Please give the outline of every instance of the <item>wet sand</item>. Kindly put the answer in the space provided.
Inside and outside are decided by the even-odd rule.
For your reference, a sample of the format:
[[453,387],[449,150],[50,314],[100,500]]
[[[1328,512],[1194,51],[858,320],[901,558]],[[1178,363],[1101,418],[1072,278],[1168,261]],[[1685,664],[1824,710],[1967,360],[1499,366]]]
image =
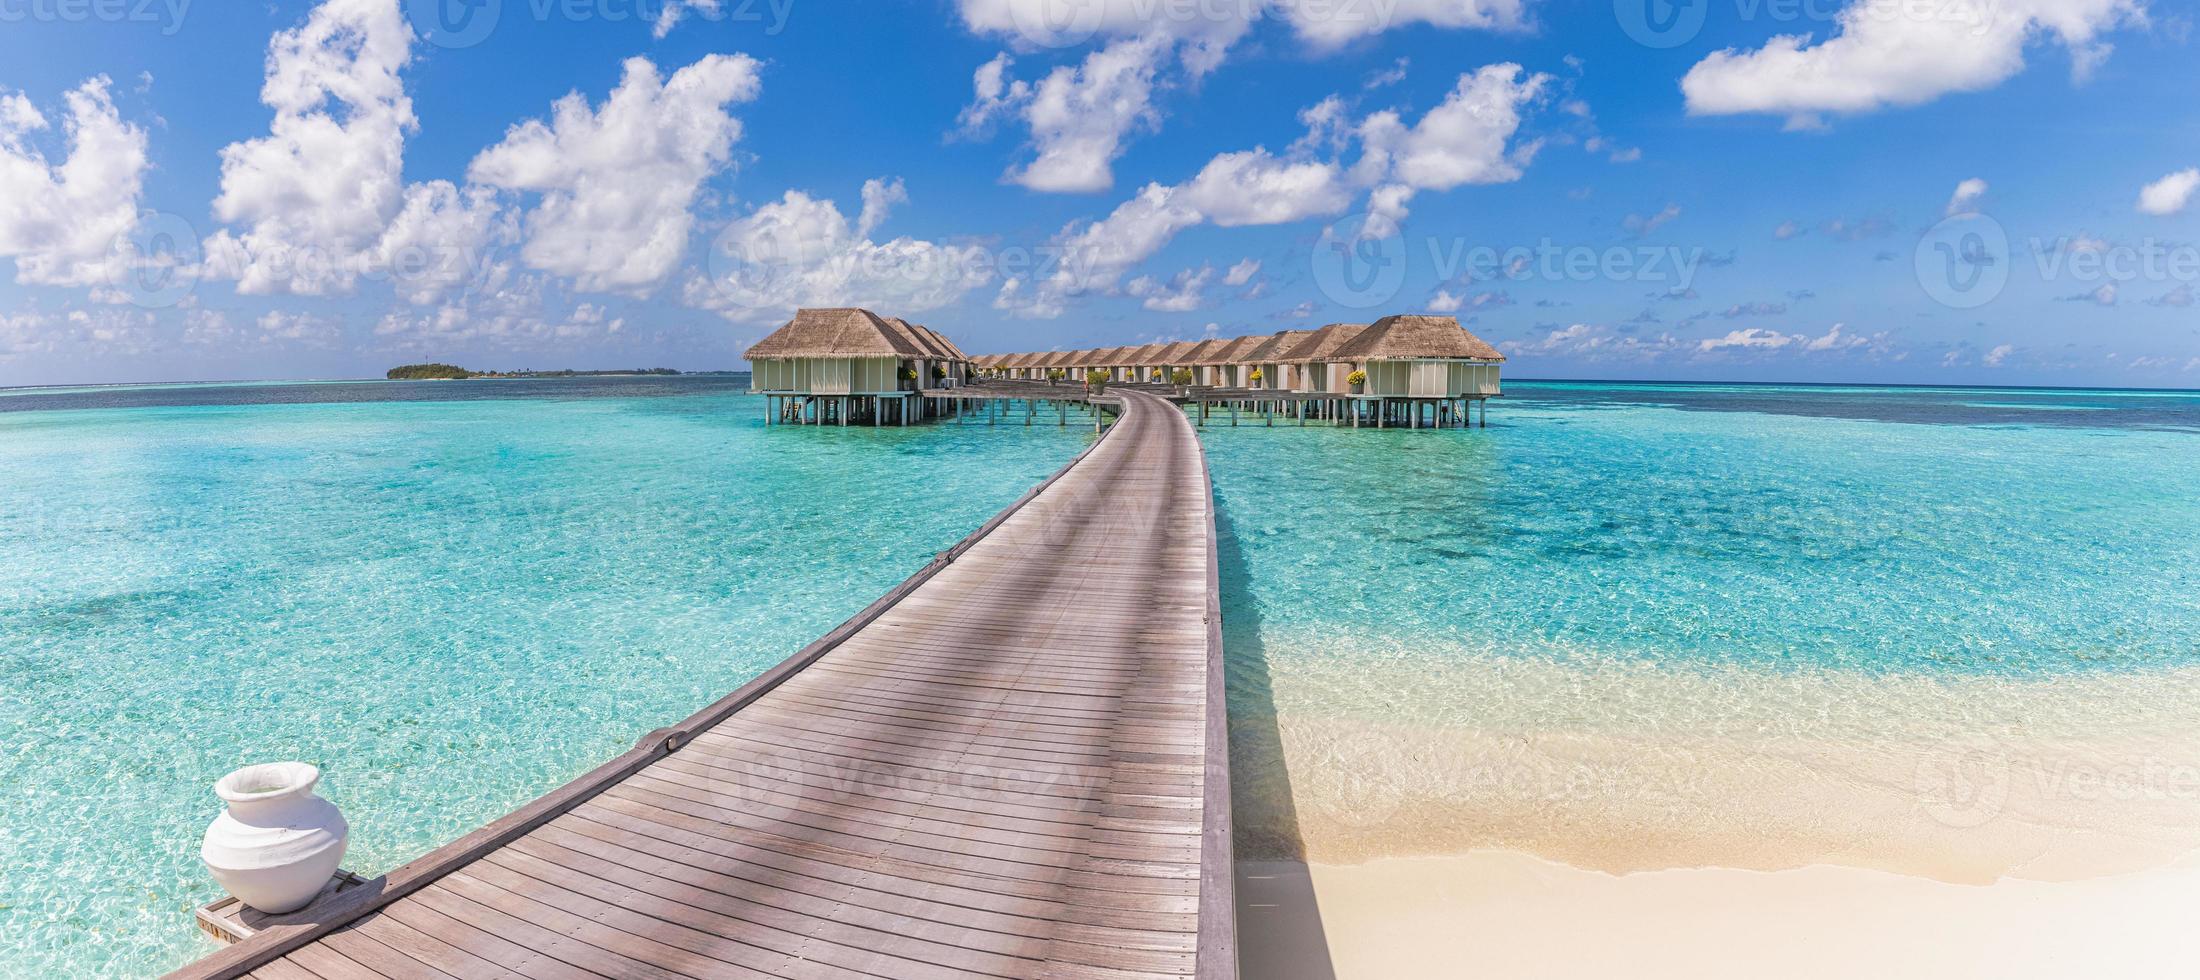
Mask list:
[[2025,679],[1753,671],[1668,671],[1622,664],[1452,658],[1444,672],[1405,677],[1428,665],[1408,657],[1386,669],[1281,669],[1273,679],[1275,714],[1234,719],[1243,973],[1250,980],[1336,977],[2187,976],[2200,964],[2200,933],[2188,925],[2200,901],[2200,718],[2200,673],[2183,671]]

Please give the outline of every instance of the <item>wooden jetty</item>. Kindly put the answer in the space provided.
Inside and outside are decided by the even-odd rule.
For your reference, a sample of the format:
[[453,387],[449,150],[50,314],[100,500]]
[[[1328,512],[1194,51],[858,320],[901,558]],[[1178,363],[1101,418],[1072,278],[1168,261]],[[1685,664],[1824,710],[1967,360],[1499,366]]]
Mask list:
[[1077,460],[845,624],[741,689],[554,792],[381,878],[333,892],[299,913],[255,920],[250,936],[170,975],[171,980],[395,980],[459,978],[1057,978],[1236,977],[1229,787],[1212,496],[1201,449],[1185,416],[1153,393],[1123,390],[1098,400],[1118,421]]

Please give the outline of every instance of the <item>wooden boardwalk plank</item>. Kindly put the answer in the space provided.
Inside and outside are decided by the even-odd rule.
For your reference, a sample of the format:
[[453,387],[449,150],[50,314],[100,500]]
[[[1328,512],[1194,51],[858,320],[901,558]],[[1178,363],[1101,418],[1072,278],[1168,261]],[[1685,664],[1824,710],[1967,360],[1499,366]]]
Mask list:
[[780,667],[592,774],[372,884],[342,906],[281,917],[255,937],[172,975],[173,980],[258,976],[279,980],[532,980],[774,978],[933,980],[970,977],[1235,978],[1234,917],[1229,901],[1227,782],[1211,502],[1203,455],[1183,415],[1147,393],[1123,392],[1117,424],[1076,461],[916,577]]

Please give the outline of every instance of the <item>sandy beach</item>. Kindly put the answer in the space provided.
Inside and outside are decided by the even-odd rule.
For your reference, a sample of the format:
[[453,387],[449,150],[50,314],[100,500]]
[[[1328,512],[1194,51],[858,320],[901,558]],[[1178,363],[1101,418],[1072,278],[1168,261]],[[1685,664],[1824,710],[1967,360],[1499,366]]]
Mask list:
[[2200,957],[2200,932],[2191,929],[2191,910],[2200,906],[2200,860],[2187,859],[2161,869],[2073,881],[2005,880],[1981,887],[1864,869],[1816,866],[1772,873],[1703,867],[1617,875],[1581,870],[1516,852],[1482,851],[1456,857],[1381,860],[1353,866],[1248,861],[1239,867],[1242,974],[1249,980],[1346,980],[1461,977],[1727,977],[1848,978],[1868,976],[2038,978],[2186,976]]
[[1278,714],[1265,744],[1254,727],[1242,748],[1269,764],[1240,778],[1240,913],[1248,980],[1455,977],[2029,977],[2182,975],[2200,955],[2189,912],[2200,905],[2200,746],[2182,709],[2200,678],[2190,671],[2069,676],[2036,681],[1734,671],[1715,673],[1454,658],[1452,669],[1384,706],[1334,692],[1398,682],[1396,676],[1310,677],[1307,669],[1277,675]]

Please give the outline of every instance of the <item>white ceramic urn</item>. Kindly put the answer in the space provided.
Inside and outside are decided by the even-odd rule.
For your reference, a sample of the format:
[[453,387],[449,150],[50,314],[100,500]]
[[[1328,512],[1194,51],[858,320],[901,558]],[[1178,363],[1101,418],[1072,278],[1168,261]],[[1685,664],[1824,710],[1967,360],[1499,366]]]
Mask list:
[[226,810],[210,824],[200,856],[220,885],[251,908],[274,914],[295,911],[310,903],[338,870],[348,842],[348,825],[336,806],[313,793],[321,774],[316,766],[295,761],[248,766],[230,773],[215,783],[215,794],[226,803]]

